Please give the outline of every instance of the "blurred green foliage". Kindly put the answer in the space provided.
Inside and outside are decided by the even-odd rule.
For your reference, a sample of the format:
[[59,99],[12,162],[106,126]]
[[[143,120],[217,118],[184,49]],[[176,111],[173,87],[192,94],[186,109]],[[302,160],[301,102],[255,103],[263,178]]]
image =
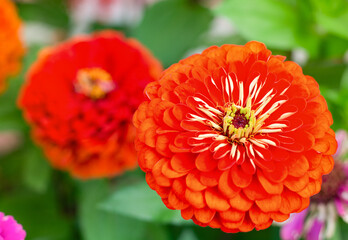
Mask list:
[[[279,239],[279,228],[273,227],[259,232],[227,234],[215,229],[202,228],[180,218],[180,212],[167,209],[156,194],[148,188],[144,180],[144,174],[138,170],[113,179],[88,181],[84,182],[72,179],[67,174],[51,169],[42,153],[31,140],[29,130],[16,104],[17,98],[27,70],[36,58],[38,51],[44,46],[29,46],[23,62],[23,70],[19,75],[9,81],[9,88],[0,98],[0,130],[16,130],[23,138],[22,144],[16,151],[1,157],[0,172],[0,211],[13,215],[24,227],[28,234],[27,240],[186,240],[211,239],[222,240]],[[309,60],[303,67],[304,73],[314,76],[319,83],[322,93],[327,100],[334,119],[334,129],[347,129],[348,109],[348,64],[343,60],[348,48],[348,1],[344,0],[226,0],[214,8],[208,8],[201,5],[199,0],[164,0],[146,9],[143,19],[135,26],[107,26],[122,30],[129,36],[135,37],[149,48],[162,62],[166,67],[180,60],[191,51],[216,43],[221,44],[226,43],[243,44],[250,40],[262,41],[275,53],[286,55],[290,60],[294,49],[305,49],[309,55]],[[18,2],[19,13],[25,22],[42,22],[69,35],[73,26],[68,10],[67,2],[60,0],[39,0],[32,3]],[[221,38],[210,35],[209,31],[215,18],[225,16],[232,21],[237,31]],[[345,239],[341,236],[347,236],[348,227],[341,222],[334,239]],[[107,27],[99,23],[93,26],[100,29]]]

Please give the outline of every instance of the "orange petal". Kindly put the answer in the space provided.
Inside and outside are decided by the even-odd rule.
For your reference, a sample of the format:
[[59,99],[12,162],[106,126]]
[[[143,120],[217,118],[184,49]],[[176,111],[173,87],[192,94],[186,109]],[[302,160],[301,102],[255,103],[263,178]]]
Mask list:
[[230,208],[230,206],[227,200],[221,195],[216,191],[212,189],[206,189],[205,192],[205,198],[206,202],[209,207],[210,208],[219,211],[225,211]]
[[147,171],[153,168],[154,165],[160,160],[160,156],[152,149],[147,147],[145,147],[139,152],[138,157],[139,166],[144,170]]
[[265,213],[259,209],[255,204],[249,211],[249,214],[251,221],[257,225],[262,224],[268,223],[270,219],[270,217],[268,213]]
[[149,128],[145,131],[144,140],[145,140],[144,142],[147,146],[151,147],[155,147],[156,142],[156,138],[157,134],[156,135],[157,126]]
[[310,198],[302,198],[301,201],[301,205],[300,209],[297,210],[297,212],[300,212],[307,208],[308,208],[308,207],[310,203]]
[[173,170],[170,165],[169,161],[167,161],[163,164],[162,169],[162,174],[168,178],[178,178],[183,176],[187,174],[188,173],[183,172],[182,174],[182,172],[180,173]]
[[258,224],[255,226],[256,230],[262,230],[270,227],[273,222],[273,220],[271,219],[267,222],[262,224]]
[[201,172],[200,177],[200,182],[204,185],[209,187],[213,187],[217,185],[218,184],[218,180],[220,177],[221,173],[218,171],[212,171],[212,172],[205,173],[207,172]]
[[215,217],[210,221],[208,226],[210,226],[212,228],[221,228],[222,226],[219,220]]
[[206,185],[205,187],[199,180],[197,176],[193,173],[189,173],[186,178],[186,185],[191,189],[194,191],[201,191],[205,189],[206,189]]
[[286,166],[285,166],[282,164],[277,164],[275,171],[269,172],[265,170],[263,172],[265,177],[274,182],[279,183],[283,182],[286,177],[287,177],[288,173]]
[[248,199],[242,192],[240,192],[234,197],[230,199],[229,198],[229,202],[232,208],[234,208],[244,212],[249,210],[251,207],[253,203],[253,202]]
[[307,173],[301,177],[295,178],[297,177],[288,176],[284,182],[284,186],[285,186],[292,191],[297,192],[301,191],[303,189],[307,186],[309,182],[309,178]]
[[262,186],[265,190],[267,192],[270,194],[280,194],[283,190],[283,183],[276,183],[272,182],[266,178],[261,170],[258,170],[257,172],[257,176]]
[[172,108],[168,108],[164,111],[163,116],[163,122],[172,129],[180,129],[180,123],[175,117],[173,113],[173,109]]
[[181,200],[173,191],[171,191],[168,196],[168,202],[172,208],[180,210],[183,209],[187,208],[190,205],[185,201]]
[[226,171],[221,174],[218,185],[218,188],[222,194],[226,196],[228,198],[233,198],[240,190],[240,188],[236,187],[232,182],[231,178],[230,177],[229,171]]
[[157,152],[166,157],[171,157],[172,155],[172,153],[169,148],[170,141],[170,137],[173,138],[170,134],[162,134],[157,136],[156,147]]
[[251,182],[253,178],[253,175],[248,174],[243,171],[240,166],[234,166],[230,171],[232,180],[234,184],[238,187],[243,188],[248,187]]
[[238,231],[237,229],[242,225],[243,221],[243,218],[241,221],[237,222],[222,221],[223,226],[227,228],[228,229],[221,229],[225,232],[231,233],[235,232],[239,232]]
[[164,187],[157,185],[155,189],[157,193],[161,196],[162,200],[164,198],[168,198],[169,194],[171,190],[171,188],[169,187]]
[[295,154],[291,155],[293,156],[291,161],[289,161],[288,170],[288,174],[291,176],[296,177],[300,177],[304,175],[308,170],[309,168],[309,164],[306,157],[302,155]]
[[190,189],[186,189],[185,196],[186,200],[195,208],[204,208],[206,205],[204,199],[203,193],[200,190],[199,192],[191,191]]
[[334,164],[334,159],[330,156],[323,155],[321,161],[321,165],[323,174],[327,174],[331,172],[333,168]]
[[191,170],[195,167],[194,161],[192,160],[193,154],[191,153],[176,153],[171,159],[171,166],[175,171],[180,172],[187,172]]
[[301,197],[297,194],[285,188],[282,194],[282,199],[280,209],[279,209],[281,213],[286,214],[293,213],[291,212],[296,212],[301,206]]
[[309,165],[309,170],[311,170],[319,167],[319,166],[321,162],[322,154],[315,151],[316,150],[311,150],[306,152],[305,151],[305,155],[308,161]]
[[287,220],[289,218],[290,214],[284,214],[280,212],[274,212],[269,214],[271,215],[270,216],[274,221],[279,222],[283,222]]
[[162,174],[162,167],[165,161],[167,161],[167,160],[163,158],[155,164],[152,170],[153,176],[156,181],[156,182],[158,185],[167,187],[171,185],[171,181],[166,177]]
[[244,193],[248,198],[248,199],[253,200],[251,201],[263,199],[268,197],[269,195],[263,188],[259,182],[256,178],[257,177],[254,177],[252,183],[246,188],[242,189],[242,190]]
[[181,179],[175,179],[172,184],[172,189],[174,193],[178,196],[179,196],[179,198],[183,199],[183,197],[185,193],[186,189],[186,185],[184,181]]
[[143,142],[145,142],[145,133],[147,129],[152,128],[157,126],[152,118],[148,118],[144,121],[143,121],[138,129],[138,138]]
[[247,232],[251,231],[254,227],[254,225],[249,216],[250,215],[246,215],[243,222],[239,227],[239,230],[242,232]]
[[323,171],[321,167],[318,167],[318,168],[308,171],[308,176],[313,179],[318,179],[322,177],[322,175]]
[[299,195],[304,198],[308,198],[319,192],[321,188],[321,183],[322,179],[320,178],[316,180],[310,178],[308,183],[305,188],[298,192]]
[[195,161],[195,166],[196,164],[197,169],[203,172],[209,172],[216,168],[217,164],[217,160],[214,159],[212,154],[210,151],[207,151],[199,153]]
[[181,212],[181,216],[186,220],[188,220],[192,218],[193,216],[194,211],[192,207],[187,207],[189,208],[182,209]]
[[216,211],[213,210],[206,207],[207,208],[198,209],[194,209],[194,213],[195,217],[199,222],[204,223],[208,223],[214,218],[215,214]]
[[239,211],[235,209],[228,209],[228,210],[221,212],[219,212],[220,217],[224,220],[226,221],[233,222],[241,222],[243,219],[245,215],[245,212]]
[[255,201],[258,207],[264,212],[271,212],[278,211],[281,205],[281,200],[282,200],[280,195],[274,195],[262,200],[257,200]]

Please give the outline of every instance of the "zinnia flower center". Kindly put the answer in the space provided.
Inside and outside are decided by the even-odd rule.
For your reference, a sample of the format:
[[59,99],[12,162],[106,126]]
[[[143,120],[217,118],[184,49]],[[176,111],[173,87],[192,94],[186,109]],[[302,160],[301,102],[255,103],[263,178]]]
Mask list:
[[338,190],[347,178],[347,177],[344,171],[343,164],[335,160],[335,164],[333,169],[331,173],[322,177],[322,182],[321,191],[317,194],[312,197],[311,200],[315,202],[324,203],[328,202],[334,198],[335,198],[338,193]]
[[225,114],[223,118],[222,124],[223,134],[232,140],[236,138],[240,139],[241,138],[249,136],[253,129],[255,125],[255,120],[254,111],[251,110],[251,104],[248,100],[246,107],[241,107],[234,104],[233,103],[225,109]]
[[87,68],[85,69],[80,69],[77,74],[77,78],[75,87],[76,91],[85,95],[93,99],[100,99],[106,96],[106,94],[113,90],[116,87],[112,79],[111,75],[104,70],[100,68]]

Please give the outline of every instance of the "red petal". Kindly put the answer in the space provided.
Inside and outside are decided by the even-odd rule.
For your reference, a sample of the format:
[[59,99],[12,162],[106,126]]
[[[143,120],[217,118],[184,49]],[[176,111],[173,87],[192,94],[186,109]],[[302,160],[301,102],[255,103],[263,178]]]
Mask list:
[[199,153],[195,161],[195,166],[196,164],[197,169],[203,172],[209,172],[216,168],[217,164],[217,160],[213,158],[213,154],[209,151],[207,151]]
[[194,155],[191,153],[176,153],[171,159],[171,166],[175,171],[180,172],[187,172],[195,168],[195,164],[193,159],[192,158]]
[[233,166],[230,171],[233,182],[237,187],[244,188],[248,186],[251,182],[253,178],[253,175],[248,174],[243,171],[240,166]]

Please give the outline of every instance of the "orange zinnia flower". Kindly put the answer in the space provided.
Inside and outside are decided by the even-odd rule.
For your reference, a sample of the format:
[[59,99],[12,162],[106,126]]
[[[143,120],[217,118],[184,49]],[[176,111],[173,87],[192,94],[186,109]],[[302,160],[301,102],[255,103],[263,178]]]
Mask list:
[[113,176],[122,172],[126,169],[136,167],[136,153],[134,147],[135,130],[131,123],[133,114],[143,99],[143,90],[145,86],[159,76],[162,69],[158,61],[139,43],[133,39],[127,40],[119,33],[112,31],[105,31],[90,36],[78,37],[55,47],[46,49],[41,52],[38,60],[30,69],[20,100],[20,104],[28,121],[32,126],[34,138],[43,149],[53,166],[62,169],[70,171],[74,176],[81,178],[89,178]]
[[5,82],[6,78],[17,73],[20,67],[20,60],[24,53],[24,49],[21,41],[19,37],[19,32],[21,24],[20,20],[17,14],[15,6],[11,0],[2,0],[0,6],[0,70],[0,93],[4,90],[5,86]]
[[194,55],[173,65],[163,73],[159,81],[153,82],[146,87],[145,92],[149,99],[140,105],[134,116],[134,123],[137,129],[136,147],[139,151],[138,163],[146,173],[147,182],[152,189],[156,190],[168,208],[181,210],[182,218],[191,219],[198,225],[219,228],[226,232],[251,231],[254,227],[258,230],[268,228],[273,221],[285,221],[291,212],[299,212],[308,206],[310,196],[319,192],[321,184],[321,176],[330,172],[333,167],[333,160],[331,156],[336,150],[335,132],[330,129],[332,117],[313,77],[303,75],[301,68],[294,62],[288,61],[282,56],[273,56],[262,43],[250,42],[244,46],[226,45],[219,47],[212,47],[199,54]]

